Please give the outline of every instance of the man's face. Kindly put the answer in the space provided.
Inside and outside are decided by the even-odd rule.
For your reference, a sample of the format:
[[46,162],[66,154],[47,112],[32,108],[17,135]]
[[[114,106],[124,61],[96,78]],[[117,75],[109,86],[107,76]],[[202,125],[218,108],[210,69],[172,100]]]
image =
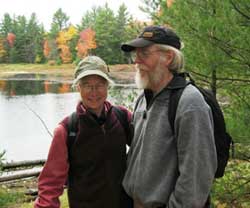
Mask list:
[[135,81],[137,85],[139,88],[148,89],[152,89],[156,86],[160,84],[161,80],[165,78],[165,74],[167,71],[166,67],[164,67],[165,59],[164,52],[159,50],[156,46],[152,46],[143,48],[138,48],[135,50],[135,54],[136,72]]

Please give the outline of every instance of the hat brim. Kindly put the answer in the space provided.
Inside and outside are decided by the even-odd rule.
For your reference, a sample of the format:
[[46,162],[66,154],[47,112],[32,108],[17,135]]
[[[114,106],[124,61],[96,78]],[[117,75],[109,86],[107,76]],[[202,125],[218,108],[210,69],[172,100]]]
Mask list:
[[125,52],[130,52],[136,49],[137,48],[141,48],[149,46],[153,44],[154,42],[147,40],[143,38],[137,38],[128,43],[124,44],[122,44],[121,49]]
[[100,76],[105,79],[109,82],[109,84],[113,85],[114,83],[114,81],[109,78],[105,73],[99,70],[87,70],[85,71],[84,71],[78,75],[76,79],[73,81],[73,85],[77,84],[78,81],[84,77],[92,75],[96,75]]

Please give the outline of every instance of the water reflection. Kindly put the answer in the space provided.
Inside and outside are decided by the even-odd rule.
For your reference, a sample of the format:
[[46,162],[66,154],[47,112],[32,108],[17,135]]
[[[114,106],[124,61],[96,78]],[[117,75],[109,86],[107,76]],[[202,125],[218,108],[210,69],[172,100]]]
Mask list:
[[[34,112],[44,121],[49,131],[53,134],[53,131],[60,121],[66,116],[73,112],[79,99],[79,93],[72,91],[70,83],[64,83],[48,81],[22,80],[0,80],[0,152],[6,150],[5,160],[10,161],[32,160],[39,159],[45,159],[47,155],[49,146],[52,138],[48,133],[44,126]],[[131,88],[118,87],[109,89],[109,95],[108,100],[117,105],[124,105],[132,109],[136,96],[137,98],[138,91]],[[33,113],[30,109],[34,111]]]
[[34,95],[46,93],[65,93],[70,92],[72,91],[71,84],[71,83],[58,82],[54,81],[40,80],[0,80],[0,89],[1,93],[7,96],[26,95]]

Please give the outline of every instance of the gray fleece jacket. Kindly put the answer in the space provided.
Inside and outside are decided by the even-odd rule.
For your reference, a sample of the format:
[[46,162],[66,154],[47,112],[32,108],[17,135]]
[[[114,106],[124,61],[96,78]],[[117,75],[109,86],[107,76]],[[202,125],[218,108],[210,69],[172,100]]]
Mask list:
[[129,151],[128,160],[128,167],[123,181],[123,185],[127,193],[132,197],[139,200],[148,208],[159,207],[161,206],[171,208],[202,208],[209,194],[213,181],[217,166],[216,150],[214,141],[213,130],[213,123],[211,109],[206,103],[200,92],[192,85],[188,85],[184,90],[179,102],[177,109],[175,123],[175,128],[176,136],[173,135],[168,118],[168,107],[170,92],[169,88],[164,88],[161,92],[156,95],[147,103],[145,96],[141,98],[134,113],[134,137]]

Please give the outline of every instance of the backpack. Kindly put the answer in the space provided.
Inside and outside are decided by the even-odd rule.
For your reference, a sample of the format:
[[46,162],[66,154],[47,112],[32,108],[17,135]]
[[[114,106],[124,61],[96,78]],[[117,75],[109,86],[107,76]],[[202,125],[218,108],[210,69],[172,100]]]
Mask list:
[[[67,141],[68,155],[69,153],[71,148],[75,141],[78,130],[78,124],[77,126],[78,120],[76,112],[73,112],[69,117],[67,124],[67,130],[68,134]],[[127,138],[129,142],[130,134],[130,127],[128,122],[127,113],[118,107],[113,106],[112,109],[113,109],[115,113],[117,118],[123,127]]]
[[[169,102],[168,117],[172,131],[174,133],[174,125],[176,112],[178,105],[179,100],[185,87],[189,84],[194,85],[200,92],[203,96],[206,102],[210,107],[212,112],[214,125],[214,136],[216,148],[218,166],[215,174],[215,178],[219,178],[223,176],[225,171],[226,166],[229,158],[230,147],[231,143],[233,148],[233,142],[232,138],[228,132],[226,131],[226,127],[224,118],[223,113],[215,96],[210,90],[202,88],[196,85],[194,81],[189,74],[185,72],[186,73],[175,74],[173,79],[169,85],[170,90],[171,89]],[[188,77],[189,81],[186,80],[186,77]]]

